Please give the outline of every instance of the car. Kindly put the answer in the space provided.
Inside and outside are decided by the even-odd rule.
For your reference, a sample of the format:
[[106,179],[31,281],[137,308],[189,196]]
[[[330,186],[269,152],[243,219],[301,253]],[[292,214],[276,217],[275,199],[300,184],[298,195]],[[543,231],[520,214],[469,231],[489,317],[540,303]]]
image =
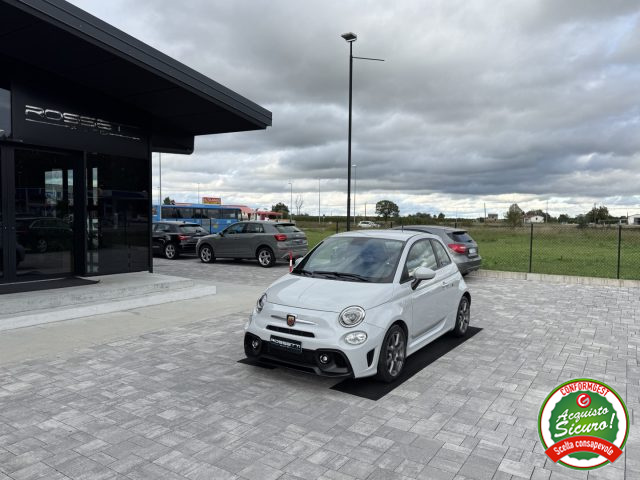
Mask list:
[[250,259],[257,259],[260,266],[267,268],[272,267],[279,260],[297,259],[307,254],[308,250],[308,243],[306,234],[296,227],[295,223],[285,222],[259,221],[241,221],[233,224],[216,234],[208,235],[200,239],[197,245],[197,251],[202,263],[213,263],[217,258]]
[[183,254],[196,254],[196,246],[199,239],[207,234],[206,230],[196,223],[183,222],[179,221],[163,221],[161,222],[154,222],[152,226],[152,245],[154,253],[160,253],[166,258],[172,260],[177,258]]
[[360,221],[357,226],[360,228],[378,228],[379,226],[380,225],[372,221],[368,221],[364,220],[362,221]]
[[40,253],[57,250],[70,250],[73,240],[73,230],[71,224],[57,217],[18,217],[16,220],[16,236],[18,240],[28,251]]
[[422,225],[409,225],[394,227],[395,229],[416,231],[428,233],[438,236],[448,247],[453,259],[464,276],[473,271],[478,270],[481,266],[482,258],[479,254],[479,250],[478,245],[472,237],[463,229],[440,226]]
[[245,326],[244,350],[250,360],[294,368],[324,376],[361,378],[376,375],[384,382],[392,382],[401,375],[407,357],[448,332],[462,337],[467,333],[470,317],[471,296],[465,282],[442,241],[434,235],[408,231],[382,230],[345,232],[328,237],[297,263],[293,271],[271,284],[259,298]]

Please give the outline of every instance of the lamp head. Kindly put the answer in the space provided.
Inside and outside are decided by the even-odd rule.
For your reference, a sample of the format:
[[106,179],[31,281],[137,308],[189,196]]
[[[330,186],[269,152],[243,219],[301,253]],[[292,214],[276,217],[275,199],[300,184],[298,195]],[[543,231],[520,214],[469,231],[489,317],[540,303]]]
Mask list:
[[349,32],[342,35],[340,36],[343,38],[348,42],[350,43],[355,41],[357,39],[357,35],[351,32]]

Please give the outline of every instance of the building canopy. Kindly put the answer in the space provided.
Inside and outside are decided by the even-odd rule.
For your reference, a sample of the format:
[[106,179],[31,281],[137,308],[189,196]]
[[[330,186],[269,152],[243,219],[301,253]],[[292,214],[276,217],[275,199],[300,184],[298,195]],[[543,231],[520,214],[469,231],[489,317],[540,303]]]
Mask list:
[[190,68],[80,9],[62,0],[0,0],[0,56],[25,63],[126,105],[148,116],[151,129],[151,147],[153,151],[189,153],[193,150],[193,137],[199,135],[264,129],[272,124],[271,112]]

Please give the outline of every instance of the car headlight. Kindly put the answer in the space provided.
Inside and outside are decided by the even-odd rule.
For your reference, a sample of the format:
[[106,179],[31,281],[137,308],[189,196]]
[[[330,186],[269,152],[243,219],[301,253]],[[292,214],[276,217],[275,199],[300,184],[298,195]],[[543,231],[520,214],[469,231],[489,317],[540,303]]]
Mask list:
[[346,308],[340,313],[339,318],[339,323],[343,326],[349,328],[353,327],[359,324],[364,320],[365,316],[365,310],[358,306],[351,306]]
[[265,293],[257,300],[256,305],[256,310],[259,314],[262,310],[267,300],[267,294]]
[[351,345],[359,345],[363,343],[367,340],[367,336],[366,332],[362,331],[357,331],[347,334],[344,338],[345,342]]

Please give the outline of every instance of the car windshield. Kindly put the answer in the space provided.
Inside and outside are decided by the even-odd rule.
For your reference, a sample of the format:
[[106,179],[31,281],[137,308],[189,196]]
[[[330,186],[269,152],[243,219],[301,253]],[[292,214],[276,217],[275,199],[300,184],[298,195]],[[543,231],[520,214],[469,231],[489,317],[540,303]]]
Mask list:
[[405,242],[398,240],[364,237],[331,237],[323,242],[294,269],[293,274],[338,280],[383,283],[389,283],[393,281],[399,259]]
[[205,232],[205,231],[201,226],[197,225],[183,225],[179,227],[180,232],[186,234],[206,233]]

